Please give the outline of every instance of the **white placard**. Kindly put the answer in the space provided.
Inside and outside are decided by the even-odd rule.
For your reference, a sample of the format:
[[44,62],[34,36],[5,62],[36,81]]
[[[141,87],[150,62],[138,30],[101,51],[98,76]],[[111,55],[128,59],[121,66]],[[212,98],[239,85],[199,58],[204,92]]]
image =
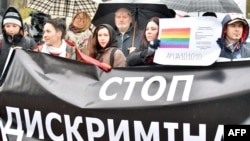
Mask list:
[[221,36],[222,28],[221,22],[217,19],[213,17],[188,17],[184,18],[168,18],[160,19],[160,24],[159,37],[157,38],[161,40],[160,46],[156,51],[154,59],[154,63],[165,65],[174,65],[197,66],[207,66],[213,64],[218,58],[221,50],[216,41]]

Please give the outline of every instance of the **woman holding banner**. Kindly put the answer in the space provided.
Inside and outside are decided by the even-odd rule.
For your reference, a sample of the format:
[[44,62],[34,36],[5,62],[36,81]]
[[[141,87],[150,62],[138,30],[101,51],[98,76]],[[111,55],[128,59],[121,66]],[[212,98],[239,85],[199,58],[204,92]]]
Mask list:
[[71,22],[66,32],[65,39],[66,40],[70,42],[74,43],[75,47],[77,47],[82,53],[87,54],[88,52],[87,46],[88,44],[89,39],[92,35],[92,31],[94,31],[94,26],[91,22],[91,17],[88,15],[89,14],[83,11],[79,11],[81,12],[76,13]]
[[153,64],[153,60],[155,51],[158,47],[160,42],[161,41],[157,39],[159,32],[159,18],[157,17],[152,17],[148,22],[145,29],[144,30],[143,35],[141,40],[141,44],[139,49],[133,48],[134,49],[130,49],[130,53],[127,57],[127,65],[129,66],[148,65]]
[[29,39],[24,36],[24,26],[21,15],[20,14],[18,10],[14,7],[9,7],[5,12],[3,16],[2,23],[1,21],[2,36],[0,40],[0,79],[3,75],[2,74],[7,67],[7,63],[9,59],[10,61],[10,55],[14,48],[15,49],[19,49],[32,50],[36,45],[36,43],[32,40]]
[[116,67],[125,67],[126,65],[126,58],[124,54],[118,47],[116,36],[116,34],[113,28],[113,27],[108,24],[101,24],[97,26],[93,34],[93,36],[91,40],[91,43],[89,47],[90,52],[90,56],[96,59],[101,62],[111,66],[111,68]]
[[44,43],[42,44],[40,44],[34,48],[34,51],[45,53],[55,56],[60,57],[71,59],[75,60],[76,58],[75,52],[74,52],[72,47],[70,47],[64,39],[66,32],[66,25],[64,20],[60,18],[53,18],[55,19],[51,19],[47,20],[43,28],[43,37]]

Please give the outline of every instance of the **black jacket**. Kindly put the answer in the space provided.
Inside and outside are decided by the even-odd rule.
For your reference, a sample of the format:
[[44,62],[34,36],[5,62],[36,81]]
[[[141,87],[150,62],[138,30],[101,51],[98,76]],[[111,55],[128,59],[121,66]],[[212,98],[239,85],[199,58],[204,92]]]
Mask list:
[[[14,12],[18,14],[20,18],[22,17],[21,16],[17,9],[13,7],[9,7],[5,12],[3,16],[2,23],[1,22],[2,31],[2,35],[3,37],[0,43],[0,77],[2,76],[2,72],[6,62],[7,57],[9,53],[11,47],[22,47],[22,49],[28,49],[32,50],[33,48],[36,44],[34,41],[35,40],[31,40],[26,37],[23,36],[23,23],[21,19],[21,24],[20,32],[12,37],[5,31],[3,22],[6,17],[6,14],[9,12]],[[2,79],[1,77],[0,79]]]

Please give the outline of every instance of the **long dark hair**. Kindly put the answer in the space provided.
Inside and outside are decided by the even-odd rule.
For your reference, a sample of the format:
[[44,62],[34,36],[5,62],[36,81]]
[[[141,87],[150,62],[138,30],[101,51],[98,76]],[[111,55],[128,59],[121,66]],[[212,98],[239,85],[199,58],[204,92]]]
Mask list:
[[[115,47],[119,46],[118,45],[114,29],[113,28],[113,27],[108,24],[100,24],[102,25],[98,25],[95,30],[93,34],[92,42],[91,47],[91,49],[93,52],[95,57],[99,54],[103,53],[106,48]],[[98,34],[99,30],[103,29],[104,28],[108,29],[110,37],[110,39],[108,43],[105,48],[102,48],[99,43],[98,40]]]
[[146,32],[147,25],[149,22],[153,22],[157,24],[159,27],[159,17],[151,17],[153,18],[149,19],[147,23],[145,28],[144,29],[142,33],[141,40],[140,48],[143,49],[143,48],[147,48],[149,44],[148,40],[147,42],[145,31]]

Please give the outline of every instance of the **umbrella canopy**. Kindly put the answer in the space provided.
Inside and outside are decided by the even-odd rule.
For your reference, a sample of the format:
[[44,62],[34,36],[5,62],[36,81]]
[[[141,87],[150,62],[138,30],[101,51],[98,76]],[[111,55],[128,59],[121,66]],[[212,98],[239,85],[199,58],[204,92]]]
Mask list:
[[90,0],[30,0],[30,1],[27,5],[27,7],[35,9],[49,15],[55,15],[59,16],[72,17],[76,12],[80,11],[84,11],[88,13],[91,17],[93,17],[95,13],[97,8],[97,4],[94,1]]
[[115,27],[114,18],[114,13],[120,8],[126,8],[130,10],[133,16],[133,21],[136,21],[139,28],[139,29],[143,29],[146,25],[147,21],[152,17],[168,18],[173,17],[169,11],[165,3],[164,3],[160,0],[155,1],[155,0],[128,0],[110,0],[101,3],[100,2],[95,15],[93,18],[92,23],[97,26],[99,24],[107,23],[114,27]]
[[172,9],[179,10],[187,12],[211,12],[228,13],[242,13],[241,9],[238,6],[235,2],[234,0],[164,0],[168,7]]

